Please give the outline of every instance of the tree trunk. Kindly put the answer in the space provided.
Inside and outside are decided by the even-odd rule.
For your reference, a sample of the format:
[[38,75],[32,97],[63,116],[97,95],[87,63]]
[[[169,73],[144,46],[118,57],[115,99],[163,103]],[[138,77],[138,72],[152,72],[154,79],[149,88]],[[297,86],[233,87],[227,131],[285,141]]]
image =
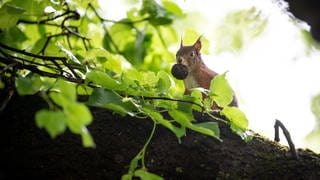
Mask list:
[[[34,119],[35,112],[47,105],[37,96],[30,96],[20,97],[16,96],[10,102],[1,116],[1,123],[0,130],[2,147],[0,151],[0,179],[120,179],[121,175],[127,172],[131,159],[139,152],[148,137],[153,125],[150,119],[137,119],[129,117],[123,117],[113,114],[105,109],[93,108],[94,120],[89,129],[96,143],[96,149],[87,149],[82,147],[81,138],[68,132],[53,139],[43,130],[36,127]],[[210,137],[190,131],[186,132],[188,136],[181,138],[181,144],[173,133],[158,125],[154,136],[147,150],[146,159],[146,165],[149,171],[162,176],[166,179],[296,179],[320,179],[320,156],[308,150],[298,150],[299,160],[292,158],[287,148],[255,134],[253,140],[247,143],[231,132],[228,127],[220,126],[222,143]],[[198,120],[205,121],[205,117],[197,117]]]

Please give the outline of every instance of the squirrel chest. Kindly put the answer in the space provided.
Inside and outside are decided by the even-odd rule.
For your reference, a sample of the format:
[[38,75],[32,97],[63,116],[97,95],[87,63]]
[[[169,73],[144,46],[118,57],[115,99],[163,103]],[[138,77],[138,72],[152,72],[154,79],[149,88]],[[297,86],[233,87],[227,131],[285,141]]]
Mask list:
[[199,87],[199,84],[195,78],[192,74],[189,74],[186,78],[185,80],[184,78],[184,83],[186,91],[187,90],[189,90],[193,88]]

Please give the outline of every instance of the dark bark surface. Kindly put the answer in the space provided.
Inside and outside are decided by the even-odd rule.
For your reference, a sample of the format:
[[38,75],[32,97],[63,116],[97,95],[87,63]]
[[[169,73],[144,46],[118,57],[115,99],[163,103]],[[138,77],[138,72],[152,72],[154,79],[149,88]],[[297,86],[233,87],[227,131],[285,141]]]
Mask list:
[[288,10],[297,18],[308,23],[310,27],[310,31],[312,35],[315,40],[320,41],[320,4],[318,0],[283,0],[287,2],[289,7]]
[[[0,151],[0,179],[120,179],[122,174],[126,173],[131,160],[140,150],[148,137],[153,125],[151,120],[145,119],[137,119],[115,115],[104,109],[92,109],[94,120],[89,129],[93,136],[97,146],[95,149],[87,149],[82,147],[80,137],[67,132],[55,139],[51,139],[45,131],[36,127],[34,119],[34,112],[47,105],[37,96],[31,96],[19,97],[15,96],[1,115],[0,135],[2,147]],[[149,171],[160,175],[167,179],[301,179],[320,179],[320,155],[306,150],[298,150],[300,160],[294,160],[289,153],[288,148],[263,138],[257,135],[249,143],[245,143],[236,135],[230,132],[228,128],[221,126],[222,143],[207,136],[189,131],[180,144],[174,134],[159,125],[147,151],[146,162]],[[206,117],[197,117],[203,121]]]

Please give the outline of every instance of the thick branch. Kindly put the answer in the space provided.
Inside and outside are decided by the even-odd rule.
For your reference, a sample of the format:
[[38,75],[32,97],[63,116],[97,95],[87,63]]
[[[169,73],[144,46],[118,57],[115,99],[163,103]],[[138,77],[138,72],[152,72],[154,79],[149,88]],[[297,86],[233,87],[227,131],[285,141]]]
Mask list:
[[[25,96],[21,97],[15,96],[0,117],[1,122],[0,131],[5,139],[0,155],[1,172],[7,179],[93,179],[121,179],[122,175],[127,172],[130,162],[145,143],[150,131],[154,127],[151,119],[142,120],[128,116],[120,116],[104,109],[96,108],[91,109],[94,120],[88,128],[97,146],[97,149],[87,149],[82,147],[81,141],[68,131],[53,140],[46,131],[37,127],[34,120],[34,114],[39,110],[48,106],[39,96]],[[149,146],[146,153],[145,162],[149,172],[160,175],[165,179],[289,179],[320,179],[320,156],[308,150],[298,150],[301,158],[297,161],[287,156],[288,149],[255,134],[252,140],[247,143],[243,141],[227,127],[221,127],[220,133],[223,143],[207,136],[188,130],[187,135],[178,140],[175,134],[163,126],[159,125]]]

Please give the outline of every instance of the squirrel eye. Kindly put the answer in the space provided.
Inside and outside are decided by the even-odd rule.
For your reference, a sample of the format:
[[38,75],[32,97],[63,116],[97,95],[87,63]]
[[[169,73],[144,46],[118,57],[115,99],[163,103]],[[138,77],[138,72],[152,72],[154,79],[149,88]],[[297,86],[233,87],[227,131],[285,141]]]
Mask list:
[[190,54],[191,57],[194,57],[195,56],[195,52],[193,50]]

